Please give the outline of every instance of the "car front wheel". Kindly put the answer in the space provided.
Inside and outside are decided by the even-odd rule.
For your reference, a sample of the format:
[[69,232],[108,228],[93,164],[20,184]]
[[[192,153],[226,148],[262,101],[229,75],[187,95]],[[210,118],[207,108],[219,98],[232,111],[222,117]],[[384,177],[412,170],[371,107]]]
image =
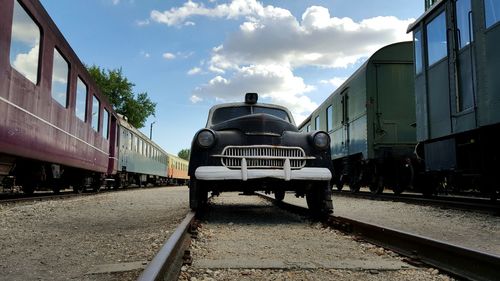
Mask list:
[[331,198],[331,190],[328,182],[317,183],[313,184],[310,190],[306,194],[306,198],[307,204],[309,209],[313,215],[320,215],[329,214],[333,212],[333,206]]
[[189,198],[190,208],[195,211],[200,209],[207,203],[208,197],[208,192],[204,186],[203,187],[203,183],[193,177],[191,177],[189,185]]

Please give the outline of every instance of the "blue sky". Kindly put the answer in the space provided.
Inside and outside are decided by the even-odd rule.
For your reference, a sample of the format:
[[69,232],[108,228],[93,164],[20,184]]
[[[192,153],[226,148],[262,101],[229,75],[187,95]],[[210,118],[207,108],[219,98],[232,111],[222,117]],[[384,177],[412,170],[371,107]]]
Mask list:
[[424,0],[280,0],[266,1],[244,0],[167,1],[145,0],[97,0],[73,1],[40,0],[83,63],[112,69],[121,67],[125,76],[135,84],[134,92],[146,92],[157,105],[156,117],[151,117],[142,131],[148,136],[150,123],[154,122],[153,139],[167,151],[175,154],[183,148],[189,148],[194,133],[205,125],[208,109],[215,104],[228,101],[242,101],[245,92],[259,92],[261,101],[288,106],[298,124],[304,119],[375,51],[382,46],[399,41],[410,40],[411,36],[405,33],[407,25],[423,13]]

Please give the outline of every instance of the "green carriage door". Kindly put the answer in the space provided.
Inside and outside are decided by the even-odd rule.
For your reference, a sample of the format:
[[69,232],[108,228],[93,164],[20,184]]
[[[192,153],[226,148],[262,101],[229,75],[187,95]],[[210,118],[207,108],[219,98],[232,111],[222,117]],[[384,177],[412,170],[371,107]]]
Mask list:
[[450,95],[452,103],[452,129],[454,133],[461,132],[475,128],[476,124],[475,112],[475,73],[473,57],[473,50],[474,46],[473,41],[472,13],[471,8],[471,0],[454,0],[451,9],[453,12],[451,19],[453,38],[452,42],[449,42],[449,51],[451,55],[450,64],[450,69],[453,74],[450,78]]
[[349,100],[348,89],[346,89],[341,93],[342,115],[342,140],[341,145],[342,143],[341,150],[343,155],[345,156],[349,155],[349,144],[350,140],[349,135],[349,119],[348,110],[349,106],[348,101]]
[[450,118],[451,114],[450,101],[449,63],[448,48],[448,40],[447,17],[446,11],[444,7],[437,11],[435,16],[425,25],[426,43],[426,61],[427,83],[426,82],[428,117],[429,122],[428,127],[429,138],[433,139],[449,135],[451,132],[451,122]]

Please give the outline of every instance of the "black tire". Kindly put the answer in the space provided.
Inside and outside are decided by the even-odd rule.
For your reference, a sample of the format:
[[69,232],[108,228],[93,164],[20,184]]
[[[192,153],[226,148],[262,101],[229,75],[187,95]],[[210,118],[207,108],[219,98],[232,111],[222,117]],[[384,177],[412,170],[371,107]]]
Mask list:
[[285,191],[283,190],[278,190],[274,192],[274,196],[276,200],[281,202],[282,201],[284,200],[285,196]]
[[208,192],[201,182],[196,179],[192,178],[190,181],[189,190],[189,200],[190,208],[195,211],[198,210],[202,209],[206,204],[208,199]]
[[331,190],[328,182],[322,182],[320,183],[316,183],[312,185],[310,190],[306,194],[306,201],[309,209],[312,214],[316,216],[319,215],[324,215],[329,214],[333,212],[333,206],[331,198]]

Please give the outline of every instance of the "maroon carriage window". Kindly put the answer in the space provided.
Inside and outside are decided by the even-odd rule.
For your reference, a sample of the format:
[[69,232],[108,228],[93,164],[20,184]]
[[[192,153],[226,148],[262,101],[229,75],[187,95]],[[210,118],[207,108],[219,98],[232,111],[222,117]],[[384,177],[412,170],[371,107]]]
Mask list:
[[39,51],[40,47],[41,31],[39,27],[22,6],[15,0],[14,5],[10,51],[10,62],[11,66],[33,83],[38,84],[39,60]]

